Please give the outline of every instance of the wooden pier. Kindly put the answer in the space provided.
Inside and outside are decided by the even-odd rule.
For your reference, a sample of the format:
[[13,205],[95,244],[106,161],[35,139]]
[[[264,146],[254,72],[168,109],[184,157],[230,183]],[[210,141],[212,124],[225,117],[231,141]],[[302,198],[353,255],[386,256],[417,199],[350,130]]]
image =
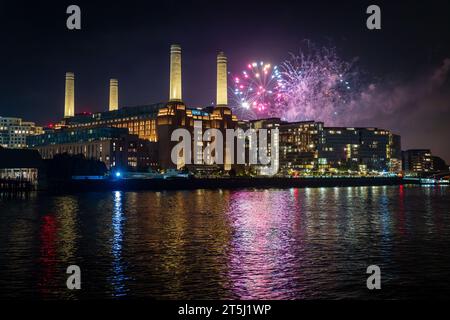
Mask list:
[[29,192],[34,190],[35,189],[35,185],[30,180],[24,179],[0,179],[0,192],[5,193],[16,193]]

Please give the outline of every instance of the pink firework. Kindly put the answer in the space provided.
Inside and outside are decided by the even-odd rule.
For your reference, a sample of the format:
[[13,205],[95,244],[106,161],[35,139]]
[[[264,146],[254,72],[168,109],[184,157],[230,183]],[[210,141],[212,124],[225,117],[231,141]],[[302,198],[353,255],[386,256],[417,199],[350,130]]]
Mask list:
[[245,69],[238,74],[232,76],[231,81],[232,85],[230,89],[232,93],[232,101],[231,106],[239,117],[243,119],[252,119],[268,117],[273,115],[274,108],[276,107],[277,88],[278,84],[277,80],[280,76],[277,66],[273,66],[269,63],[261,62],[253,62],[248,64]]

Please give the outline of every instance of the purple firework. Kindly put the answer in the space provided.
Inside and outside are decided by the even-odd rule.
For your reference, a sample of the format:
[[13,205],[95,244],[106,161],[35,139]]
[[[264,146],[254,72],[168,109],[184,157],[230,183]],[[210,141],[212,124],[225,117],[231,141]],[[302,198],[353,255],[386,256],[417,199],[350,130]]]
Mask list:
[[341,60],[336,53],[335,48],[318,48],[308,43],[306,49],[300,51],[298,55],[291,54],[291,58],[283,63],[279,66],[280,77],[278,80],[278,101],[275,112],[280,117],[288,121],[311,120],[323,121],[333,124],[338,116],[345,111],[346,106],[352,101],[355,96],[359,94],[357,88],[353,88],[356,84],[357,72],[353,71],[354,67],[354,62],[349,62]]

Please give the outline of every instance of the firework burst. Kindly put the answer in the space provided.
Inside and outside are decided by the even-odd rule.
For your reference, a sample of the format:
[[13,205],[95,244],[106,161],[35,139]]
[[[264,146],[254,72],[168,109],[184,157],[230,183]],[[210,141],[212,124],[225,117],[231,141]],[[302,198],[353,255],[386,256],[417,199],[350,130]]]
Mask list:
[[354,62],[341,61],[334,48],[318,48],[308,43],[307,47],[297,55],[291,55],[291,58],[280,65],[277,93],[278,98],[275,111],[278,116],[289,121],[310,120],[325,121],[329,123],[335,123],[337,118],[345,111],[346,107],[358,93],[356,86],[357,73],[354,69]]
[[232,102],[231,106],[236,114],[243,119],[251,119],[267,117],[272,115],[277,103],[278,89],[278,82],[281,76],[277,66],[273,66],[269,63],[262,62],[257,62],[249,63],[243,71],[237,75],[232,75],[231,81],[232,85],[230,88],[232,98]]

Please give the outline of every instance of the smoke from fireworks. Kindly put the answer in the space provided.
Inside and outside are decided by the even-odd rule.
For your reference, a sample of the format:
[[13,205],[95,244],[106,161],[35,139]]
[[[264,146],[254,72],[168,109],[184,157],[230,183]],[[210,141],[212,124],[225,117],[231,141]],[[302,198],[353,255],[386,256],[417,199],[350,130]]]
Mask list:
[[276,65],[272,68],[272,64],[262,62],[257,62],[249,63],[246,67],[240,74],[232,76],[232,86],[230,89],[232,92],[232,102],[231,106],[240,119],[249,119],[262,118],[273,115],[278,94],[278,82],[281,76]]
[[348,113],[350,108],[361,95],[358,73],[354,69],[354,61],[349,62],[341,59],[337,54],[335,49],[325,47],[319,48],[306,41],[305,45],[297,55],[291,54],[290,58],[278,66],[272,66],[263,62],[254,62],[247,65],[246,69],[237,75],[233,75],[231,80],[232,84],[231,91],[232,101],[231,106],[240,119],[250,119],[272,117],[278,117],[288,121],[314,120],[326,122],[330,124],[339,123]]
[[309,120],[324,121],[328,123],[335,123],[337,118],[344,116],[347,107],[359,93],[357,87],[357,72],[353,71],[353,62],[344,61],[339,58],[334,48],[318,48],[308,43],[308,46],[297,55],[291,55],[291,58],[280,65],[280,76],[277,94],[278,98],[274,113],[287,121]]

